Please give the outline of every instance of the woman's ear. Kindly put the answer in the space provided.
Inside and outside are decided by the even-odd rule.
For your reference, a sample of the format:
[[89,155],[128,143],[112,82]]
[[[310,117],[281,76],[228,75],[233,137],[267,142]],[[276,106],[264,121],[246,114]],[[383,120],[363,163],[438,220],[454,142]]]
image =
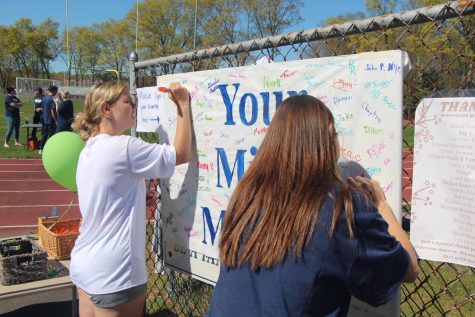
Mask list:
[[101,111],[104,116],[104,117],[109,118],[112,116],[111,110],[111,106],[106,102],[102,102],[101,105]]

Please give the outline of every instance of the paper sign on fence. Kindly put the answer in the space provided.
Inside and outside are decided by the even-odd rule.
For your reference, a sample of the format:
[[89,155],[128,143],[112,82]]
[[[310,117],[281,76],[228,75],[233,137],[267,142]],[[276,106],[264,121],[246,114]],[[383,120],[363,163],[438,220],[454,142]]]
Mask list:
[[475,267],[475,189],[475,98],[429,98],[423,100],[417,107],[415,122],[414,164],[412,192],[412,207],[411,240],[420,258],[438,261],[455,263]]

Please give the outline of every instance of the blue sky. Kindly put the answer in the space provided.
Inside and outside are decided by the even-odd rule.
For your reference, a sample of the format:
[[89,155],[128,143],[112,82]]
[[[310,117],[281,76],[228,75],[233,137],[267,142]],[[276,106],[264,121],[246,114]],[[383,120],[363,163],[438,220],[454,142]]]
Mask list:
[[[49,17],[60,24],[59,28],[60,32],[64,31],[66,27],[66,0],[0,0],[0,25],[8,26],[14,23],[17,19],[25,17],[30,18],[36,24]],[[118,19],[122,19],[131,8],[135,8],[136,0],[69,0],[69,27],[80,26],[86,26],[96,23],[105,21],[110,18]],[[302,17],[304,21],[291,29],[286,30],[286,32],[298,31],[302,29],[307,29],[320,26],[326,18],[352,12],[365,12],[365,0],[303,0],[304,6],[301,12]],[[56,63],[52,66],[56,70],[59,65]]]

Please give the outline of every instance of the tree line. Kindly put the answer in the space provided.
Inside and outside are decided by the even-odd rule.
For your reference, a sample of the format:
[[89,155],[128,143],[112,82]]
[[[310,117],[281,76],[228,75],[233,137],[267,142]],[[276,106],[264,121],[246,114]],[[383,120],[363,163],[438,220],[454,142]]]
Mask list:
[[[63,79],[64,74],[51,73],[51,63],[58,59],[64,61],[67,69],[66,77],[77,82],[84,80],[92,80],[111,75],[99,70],[110,69],[116,70],[125,76],[128,69],[128,54],[136,50],[141,60],[185,52],[197,49],[238,42],[253,38],[279,34],[302,20],[300,13],[303,3],[299,0],[263,0],[258,3],[252,0],[199,0],[195,8],[195,0],[145,0],[139,3],[138,15],[134,4],[124,18],[118,20],[112,19],[89,26],[79,26],[71,28],[61,34],[58,30],[59,24],[49,18],[36,25],[28,18],[20,18],[11,26],[0,26],[0,87],[11,85],[15,76],[26,77]],[[194,32],[196,14],[196,33]]]
[[[28,18],[20,18],[11,26],[0,26],[0,86],[4,87],[13,83],[15,76],[26,77],[63,79],[63,76],[77,82],[100,79],[112,75],[101,70],[110,69],[116,70],[126,77],[128,69],[128,54],[136,50],[141,60],[160,57],[258,38],[282,34],[286,30],[290,30],[302,20],[301,11],[305,9],[301,0],[145,0],[139,3],[138,15],[134,4],[122,20],[111,19],[88,26],[77,26],[61,33],[57,30],[60,24],[48,18],[36,25]],[[425,58],[432,52],[444,38],[437,35],[437,28],[429,25],[411,27],[411,35],[402,40],[397,29],[384,31],[384,38],[379,34],[366,34],[363,38],[356,36],[345,37],[345,42],[337,39],[326,41],[323,51],[316,49],[318,42],[310,45],[306,56],[322,56],[394,48],[394,43],[405,40],[404,47],[413,48],[414,57]],[[366,13],[358,12],[329,18],[323,23],[327,25],[446,2],[441,0],[366,0]],[[455,43],[460,43],[469,36],[473,36],[470,45],[463,46],[463,53],[472,58],[475,51],[475,44],[473,38],[475,19],[454,25],[458,33],[446,36]],[[51,68],[52,62],[59,59],[65,63],[66,73],[52,73]],[[441,54],[448,60],[457,56],[460,52],[448,51]],[[246,63],[235,58],[229,61],[230,66],[238,66]],[[462,76],[465,66],[461,62],[459,68]],[[425,45],[420,47],[421,36]],[[435,35],[430,39],[426,34]],[[433,65],[434,72],[438,69]],[[268,54],[273,54],[271,49]]]

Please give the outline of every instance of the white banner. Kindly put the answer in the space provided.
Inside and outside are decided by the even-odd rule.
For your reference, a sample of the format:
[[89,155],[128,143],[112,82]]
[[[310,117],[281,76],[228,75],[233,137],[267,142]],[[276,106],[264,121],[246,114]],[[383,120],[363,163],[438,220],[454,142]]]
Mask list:
[[438,261],[455,263],[475,267],[475,189],[475,98],[432,98],[423,100],[418,106],[416,113],[414,156],[414,169],[412,190],[411,225],[411,240],[420,258]]
[[[288,96],[296,94],[310,94],[322,100],[331,110],[334,115],[341,145],[342,173],[347,174],[359,169],[380,182],[396,215],[400,218],[401,206],[402,94],[404,65],[408,55],[400,51],[387,51],[326,58],[312,59],[171,75],[157,78],[157,86],[168,86],[170,82],[180,82],[187,87],[191,95],[194,130],[194,157],[190,163],[177,167],[173,178],[161,180],[162,216],[165,264],[175,269],[183,271],[211,284],[215,284],[219,272],[218,251],[217,246],[222,222],[231,193],[256,154],[277,107]],[[157,132],[161,142],[173,142],[176,126],[176,108],[166,95],[158,92],[156,87],[138,89],[139,108],[137,131]]]

